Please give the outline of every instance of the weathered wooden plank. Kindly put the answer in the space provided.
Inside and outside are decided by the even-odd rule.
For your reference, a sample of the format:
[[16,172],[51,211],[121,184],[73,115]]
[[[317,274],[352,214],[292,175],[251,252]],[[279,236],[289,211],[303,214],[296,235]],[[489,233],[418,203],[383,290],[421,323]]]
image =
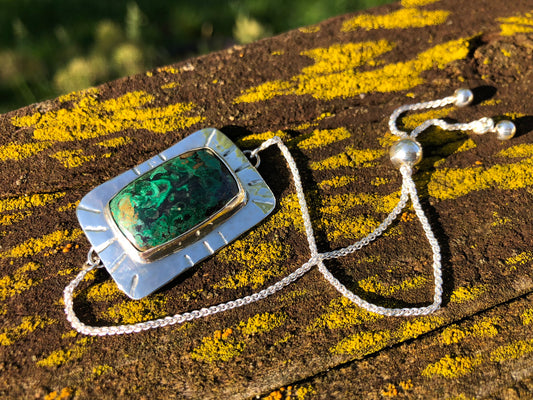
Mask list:
[[[10,398],[55,396],[76,397],[247,398],[272,393],[271,398],[326,398],[356,393],[361,397],[397,396],[466,398],[496,395],[518,382],[528,382],[532,357],[530,312],[533,283],[531,243],[533,166],[532,106],[530,102],[533,16],[528,1],[515,1],[512,8],[500,0],[479,0],[471,8],[458,0],[406,0],[402,3],[337,18],[244,47],[237,47],[18,110],[0,117],[0,237],[0,338],[1,394]],[[426,156],[416,177],[425,208],[444,250],[445,308],[429,317],[393,319],[367,313],[346,301],[314,270],[283,292],[255,304],[187,324],[123,337],[89,338],[75,334],[63,317],[61,291],[82,266],[89,245],[77,225],[73,207],[95,185],[144,161],[200,127],[216,126],[246,149],[277,132],[289,144],[301,170],[321,251],[339,248],[368,233],[390,209],[399,189],[400,177],[385,156],[392,137],[387,131],[388,114],[402,104],[450,95],[459,85],[476,88],[483,101],[465,109],[450,108],[403,118],[407,128],[435,115],[465,121],[485,116],[512,118],[520,132],[511,142],[500,143],[491,135],[473,137],[433,130],[421,137]],[[83,321],[97,325],[130,323],[204,307],[255,292],[293,271],[308,258],[294,191],[286,166],[276,150],[264,152],[260,169],[280,203],[272,217],[233,244],[159,292],[140,301],[128,301],[101,270],[90,277],[75,301]],[[358,254],[328,263],[335,275],[364,298],[393,306],[430,303],[432,292],[429,250],[413,213],[408,210],[386,235]],[[440,372],[459,364],[465,373],[449,378]],[[441,341],[454,329],[466,338],[450,343]],[[520,348],[510,356],[491,356],[516,344]],[[487,371],[483,388],[468,390]]]
[[[404,398],[471,399],[500,398],[505,399],[530,398],[533,391],[531,354],[533,343],[530,326],[533,322],[532,296],[528,295],[427,334],[413,341],[408,341],[385,351],[376,352],[363,360],[342,365],[309,380],[278,389],[263,398],[268,399],[285,398],[332,399],[358,398],[371,399]],[[353,337],[347,337],[354,343]]]

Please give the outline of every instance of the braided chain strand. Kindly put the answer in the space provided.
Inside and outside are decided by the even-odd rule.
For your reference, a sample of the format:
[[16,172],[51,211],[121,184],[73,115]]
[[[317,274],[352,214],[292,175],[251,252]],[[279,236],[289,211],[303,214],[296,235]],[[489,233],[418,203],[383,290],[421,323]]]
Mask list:
[[204,317],[243,306],[265,298],[281,290],[298,279],[310,270],[318,261],[318,253],[308,209],[297,166],[288,149],[278,136],[261,143],[263,144],[251,153],[252,157],[269,146],[277,144],[286,159],[293,176],[298,198],[304,221],[304,225],[309,246],[312,255],[309,261],[287,276],[276,283],[254,294],[224,303],[193,311],[144,322],[126,325],[94,327],[82,323],[76,315],[73,306],[74,291],[86,275],[93,269],[102,267],[99,260],[93,261],[93,249],[89,250],[88,262],[89,266],[81,271],[64,290],[65,312],[68,320],[74,329],[83,334],[95,336],[116,335],[125,334],[177,324]]
[[[64,290],[65,312],[68,320],[78,332],[88,335],[118,335],[178,324],[247,305],[265,298],[279,291],[296,281],[316,265],[325,278],[336,290],[356,304],[370,312],[388,316],[403,316],[426,315],[438,309],[442,301],[442,276],[440,248],[429,223],[420,204],[415,184],[412,178],[413,168],[404,164],[400,169],[402,180],[402,186],[398,203],[378,227],[365,237],[349,246],[329,252],[319,253],[316,245],[314,232],[297,166],[289,150],[279,137],[275,137],[265,141],[259,147],[248,153],[252,158],[256,156],[259,165],[258,153],[273,145],[277,145],[287,162],[292,175],[302,215],[311,258],[299,268],[279,281],[256,293],[238,299],[196,310],[149,321],[126,325],[94,327],[82,323],[75,314],[73,307],[74,291],[90,270],[102,267],[101,261],[93,256],[94,250],[89,250],[88,266],[77,275]],[[433,259],[434,292],[433,303],[425,307],[399,308],[388,308],[379,306],[364,300],[352,292],[330,273],[324,264],[325,260],[343,257],[356,252],[382,235],[403,210],[409,199],[423,229],[432,251]],[[455,95],[438,100],[401,106],[392,113],[389,120],[389,128],[391,133],[402,138],[414,138],[430,126],[437,126],[447,130],[471,130],[480,135],[494,130],[494,122],[488,117],[468,123],[451,124],[439,119],[428,120],[416,128],[409,134],[397,128],[397,120],[400,115],[408,111],[441,107],[451,104],[465,105],[457,91]]]
[[390,117],[389,122],[389,129],[391,133],[402,138],[408,137],[408,133],[399,129],[396,124],[398,117],[402,114],[408,111],[414,111],[422,109],[434,108],[438,108],[446,106],[446,105],[455,103],[457,99],[455,95],[436,100],[406,105],[401,106],[394,110]]

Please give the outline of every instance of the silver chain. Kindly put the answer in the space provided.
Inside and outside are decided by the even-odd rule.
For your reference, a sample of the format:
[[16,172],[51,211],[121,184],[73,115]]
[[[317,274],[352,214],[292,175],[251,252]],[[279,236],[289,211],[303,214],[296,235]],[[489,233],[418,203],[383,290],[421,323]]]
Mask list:
[[[74,312],[73,305],[74,291],[89,271],[102,267],[99,259],[95,258],[93,248],[89,251],[87,267],[80,272],[64,290],[65,312],[68,320],[77,331],[83,334],[97,336],[127,334],[186,322],[243,306],[263,299],[279,291],[296,281],[316,265],[327,281],[344,296],[367,311],[387,316],[409,316],[430,314],[440,307],[442,300],[442,276],[440,248],[429,223],[420,204],[415,184],[412,178],[413,170],[411,166],[402,165],[400,171],[402,178],[401,194],[398,203],[378,227],[364,238],[344,248],[328,252],[319,253],[316,245],[314,232],[297,166],[289,150],[279,137],[275,137],[265,141],[259,147],[248,153],[250,157],[258,157],[258,153],[273,145],[277,145],[287,162],[292,175],[303,219],[306,236],[311,256],[309,260],[292,273],[270,286],[254,294],[209,307],[149,321],[117,326],[89,326],[81,322]],[[343,257],[356,252],[382,235],[403,210],[409,199],[423,229],[432,251],[434,284],[433,304],[425,307],[399,308],[388,308],[379,306],[364,300],[352,292],[336,278],[331,273],[324,264],[325,260]],[[479,134],[494,130],[494,122],[487,117],[468,123],[451,124],[439,119],[427,120],[409,134],[397,128],[397,120],[404,112],[423,109],[442,107],[449,104],[466,105],[458,92],[454,95],[438,100],[401,106],[390,115],[389,126],[391,133],[402,138],[415,138],[421,132],[431,126],[437,126],[447,130],[473,131]]]

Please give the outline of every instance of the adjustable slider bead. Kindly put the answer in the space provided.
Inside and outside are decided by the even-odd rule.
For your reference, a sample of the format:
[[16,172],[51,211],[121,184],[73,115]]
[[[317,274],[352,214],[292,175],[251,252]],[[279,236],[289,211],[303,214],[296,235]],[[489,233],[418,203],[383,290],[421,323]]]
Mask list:
[[472,126],[473,124],[472,130],[475,134],[482,135],[487,133],[488,132],[493,132],[495,128],[493,118],[484,117],[472,123]]
[[391,161],[395,167],[399,168],[403,165],[413,166],[417,164],[421,161],[422,157],[422,147],[420,143],[415,140],[411,138],[406,138],[398,141],[393,144],[390,149],[390,157]]
[[473,100],[474,96],[472,91],[468,89],[462,88],[461,89],[457,89],[454,93],[455,99],[455,105],[459,107],[463,107],[469,105]]
[[516,128],[514,123],[510,121],[506,120],[501,120],[503,121],[498,122],[495,127],[496,135],[499,140],[506,140],[510,139],[514,136],[516,132]]

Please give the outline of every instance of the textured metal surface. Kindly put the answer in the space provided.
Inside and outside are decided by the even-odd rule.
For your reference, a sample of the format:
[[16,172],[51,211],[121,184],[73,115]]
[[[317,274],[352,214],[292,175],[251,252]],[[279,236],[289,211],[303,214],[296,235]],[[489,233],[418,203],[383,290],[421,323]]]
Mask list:
[[[275,197],[257,171],[234,143],[221,132],[213,128],[208,128],[193,133],[175,145],[137,166],[95,188],[83,198],[77,208],[77,215],[81,226],[108,271],[122,291],[134,299],[140,299],[153,292],[202,260],[210,256],[266,217],[275,208]],[[111,199],[123,188],[136,179],[165,162],[186,152],[202,148],[209,148],[223,161],[233,174],[245,196],[244,204],[225,220],[219,221],[210,229],[197,230],[197,239],[165,257],[149,262],[143,259],[142,255],[120,231],[111,216],[108,205]]]

